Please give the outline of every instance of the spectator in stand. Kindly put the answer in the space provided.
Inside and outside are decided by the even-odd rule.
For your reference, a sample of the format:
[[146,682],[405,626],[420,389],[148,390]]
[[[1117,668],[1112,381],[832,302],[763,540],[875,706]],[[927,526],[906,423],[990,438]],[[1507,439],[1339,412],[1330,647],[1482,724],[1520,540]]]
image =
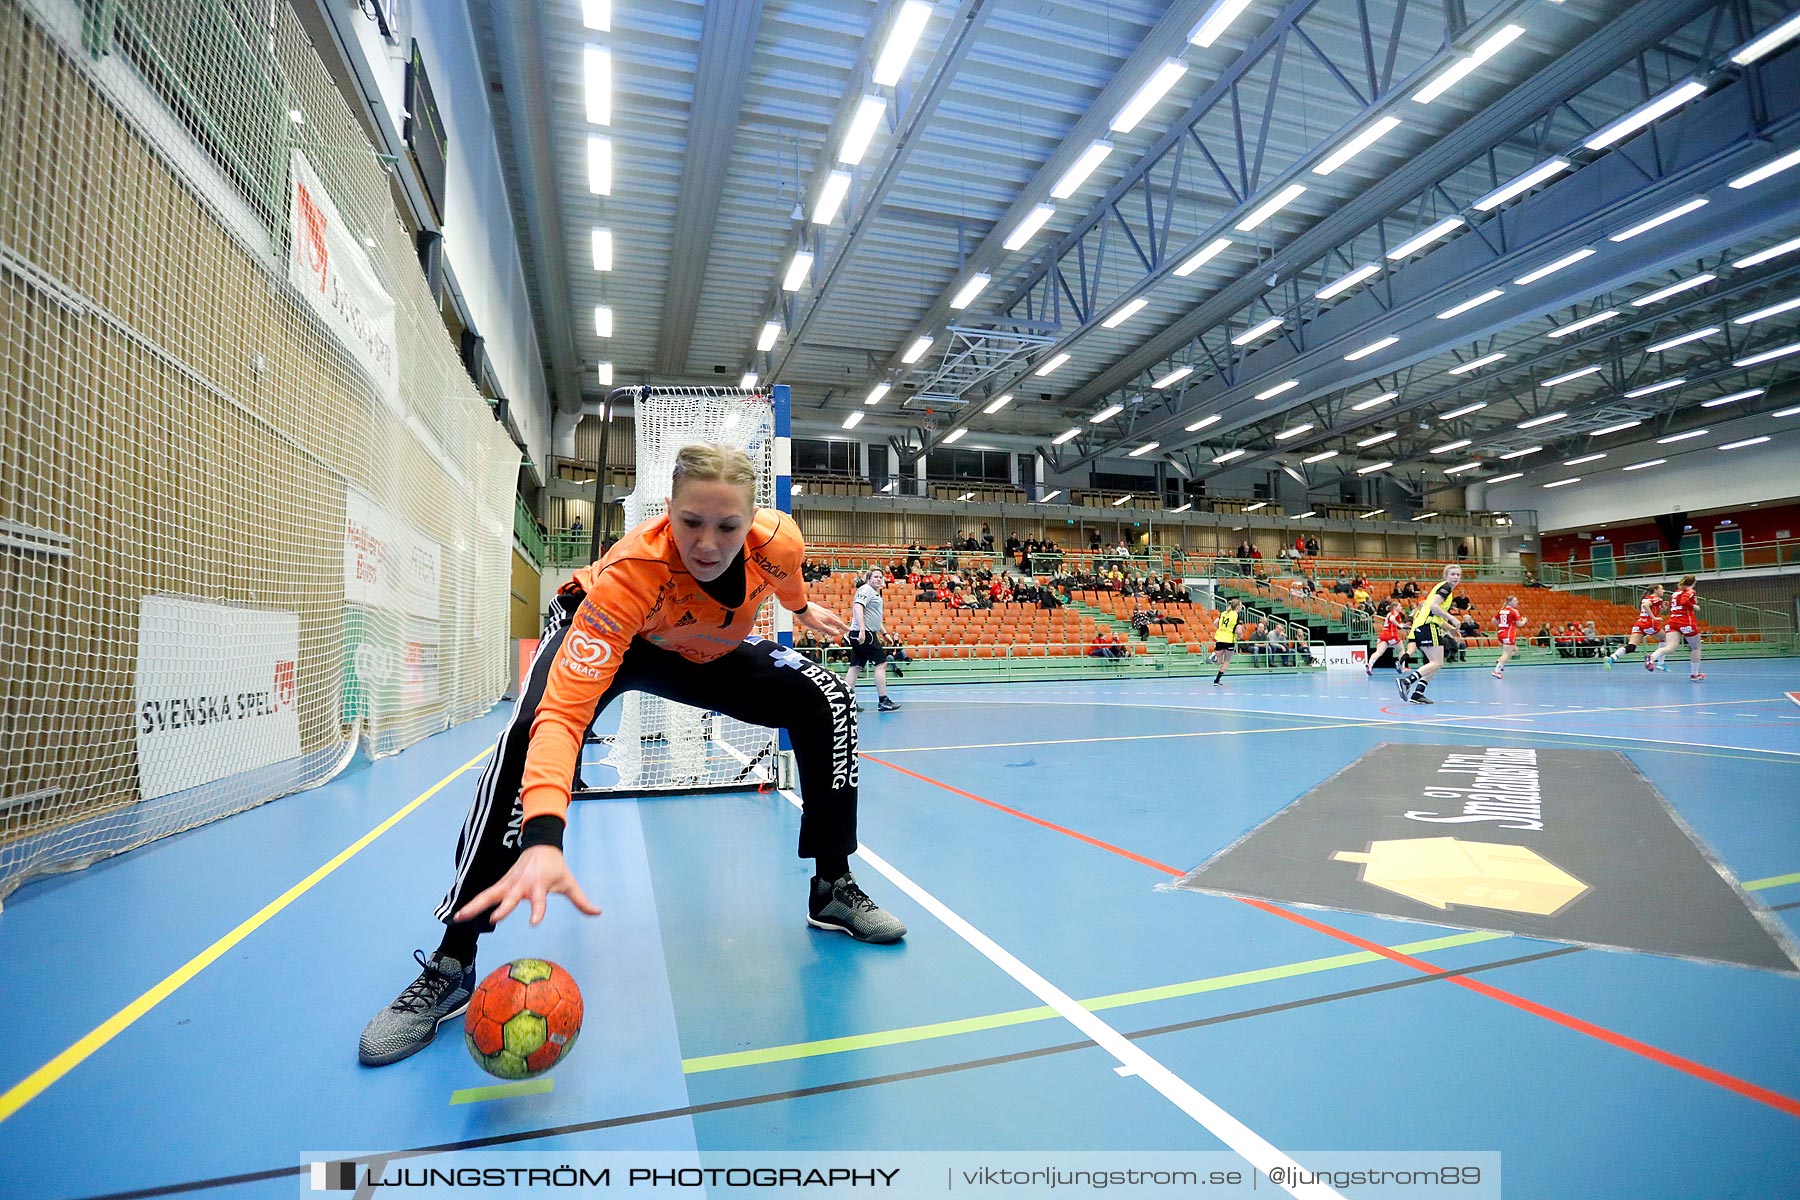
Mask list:
[[1359,610],[1372,613],[1371,595],[1360,578],[1351,586],[1351,604]]
[[1456,553],[1459,563],[1467,559],[1470,552],[1468,545],[1464,542],[1459,542]]
[[922,570],[923,566],[923,547],[915,540],[908,548],[908,553],[906,563],[906,573],[910,576]]
[[1554,640],[1552,631],[1548,622],[1542,622],[1538,631],[1530,639],[1532,645],[1547,649],[1552,648]]
[[582,518],[578,513],[574,518],[569,527],[568,532],[571,536],[571,540],[579,539],[585,532]]
[[1149,634],[1149,629],[1153,619],[1156,615],[1153,610],[1143,607],[1138,607],[1132,612],[1130,623],[1140,640],[1147,642]]
[[1097,529],[1090,531],[1089,547],[1090,551],[1097,554],[1101,551],[1102,547],[1101,535]]
[[993,552],[995,545],[995,538],[988,524],[983,521],[980,538],[982,549],[989,552]]
[[1294,556],[1297,559],[1303,558],[1307,556],[1307,547],[1305,539],[1303,535],[1297,535],[1294,546],[1295,553]]
[[1307,539],[1307,547],[1308,557],[1315,558],[1320,557],[1321,553],[1320,545],[1316,538],[1309,535]]
[[1294,623],[1290,628],[1292,635],[1292,644],[1296,653],[1299,664],[1307,666],[1315,665],[1310,638],[1310,628],[1304,624]]
[[1272,620],[1267,624],[1266,637],[1268,658],[1267,666],[1293,666],[1293,659],[1288,641],[1287,627],[1277,620]]
[[1402,597],[1406,599],[1417,599],[1421,593],[1420,584],[1415,580],[1409,579],[1405,583],[1401,590]]
[[1100,629],[1088,652],[1088,656],[1106,658],[1120,658],[1125,655],[1126,649],[1122,642],[1106,629]]

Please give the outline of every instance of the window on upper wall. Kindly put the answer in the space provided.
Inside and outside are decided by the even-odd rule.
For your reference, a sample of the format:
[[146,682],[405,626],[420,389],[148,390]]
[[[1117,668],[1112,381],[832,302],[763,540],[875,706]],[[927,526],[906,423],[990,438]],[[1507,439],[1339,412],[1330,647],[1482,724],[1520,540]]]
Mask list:
[[856,442],[795,438],[792,443],[792,473],[796,475],[834,474],[839,475],[860,475],[860,444]]
[[938,480],[993,484],[1006,484],[1010,482],[1008,453],[1004,451],[993,451],[952,449],[930,451],[927,455],[927,478]]

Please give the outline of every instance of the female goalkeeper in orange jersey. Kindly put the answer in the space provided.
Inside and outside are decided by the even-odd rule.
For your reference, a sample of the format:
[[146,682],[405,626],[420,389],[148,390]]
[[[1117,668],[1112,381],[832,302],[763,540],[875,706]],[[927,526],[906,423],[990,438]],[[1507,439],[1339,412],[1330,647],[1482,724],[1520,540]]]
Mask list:
[[848,631],[841,617],[808,599],[801,576],[803,537],[790,515],[755,507],[755,469],[741,449],[701,443],[680,449],[673,472],[668,513],[631,529],[600,561],[580,570],[558,594],[513,716],[483,771],[458,842],[453,883],[435,912],[446,932],[432,956],[414,952],[423,972],[366,1026],[358,1054],[368,1066],[396,1062],[430,1043],[439,1024],[462,1012],[474,987],[476,938],[525,902],[534,925],[543,918],[548,896],[562,893],[581,913],[598,914],[565,862],[561,848],[571,788],[585,733],[598,712],[622,692],[636,690],[788,732],[797,763],[803,802],[798,854],[817,860],[806,911],[809,925],[873,943],[903,938],[905,925],[872,903],[850,874],[847,858],[857,846],[857,743],[853,698],[836,675],[789,649],[751,633],[755,614],[771,595],[822,640],[837,641]]

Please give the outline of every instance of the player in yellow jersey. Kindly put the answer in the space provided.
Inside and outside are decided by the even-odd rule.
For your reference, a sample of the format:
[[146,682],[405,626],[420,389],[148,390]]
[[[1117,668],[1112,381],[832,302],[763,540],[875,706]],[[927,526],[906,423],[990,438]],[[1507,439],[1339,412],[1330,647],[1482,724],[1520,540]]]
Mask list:
[[1213,683],[1219,686],[1233,654],[1239,637],[1238,625],[1242,614],[1240,600],[1234,597],[1219,614],[1215,634],[1214,652],[1219,668]]
[[1460,565],[1452,564],[1445,567],[1443,580],[1422,598],[1413,616],[1410,638],[1426,661],[1419,669],[1402,673],[1397,680],[1400,697],[1408,703],[1434,703],[1425,694],[1426,686],[1444,663],[1446,626],[1454,623],[1449,608],[1452,595],[1463,577]]

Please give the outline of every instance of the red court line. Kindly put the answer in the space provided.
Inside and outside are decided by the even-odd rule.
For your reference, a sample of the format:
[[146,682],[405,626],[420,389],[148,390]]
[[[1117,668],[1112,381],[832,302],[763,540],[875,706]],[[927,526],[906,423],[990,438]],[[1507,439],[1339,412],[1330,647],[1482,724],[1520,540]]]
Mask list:
[[[1737,1093],[1793,1116],[1800,1117],[1800,1101],[1708,1066],[1472,978],[1450,975],[1446,981],[1644,1058]],[[861,758],[986,806],[1017,817],[1180,879],[1186,872],[1068,828],[974,794],[862,752]],[[1315,919],[1259,899],[1235,897],[1238,901],[1423,973],[1442,974],[1443,968],[1336,928]]]

